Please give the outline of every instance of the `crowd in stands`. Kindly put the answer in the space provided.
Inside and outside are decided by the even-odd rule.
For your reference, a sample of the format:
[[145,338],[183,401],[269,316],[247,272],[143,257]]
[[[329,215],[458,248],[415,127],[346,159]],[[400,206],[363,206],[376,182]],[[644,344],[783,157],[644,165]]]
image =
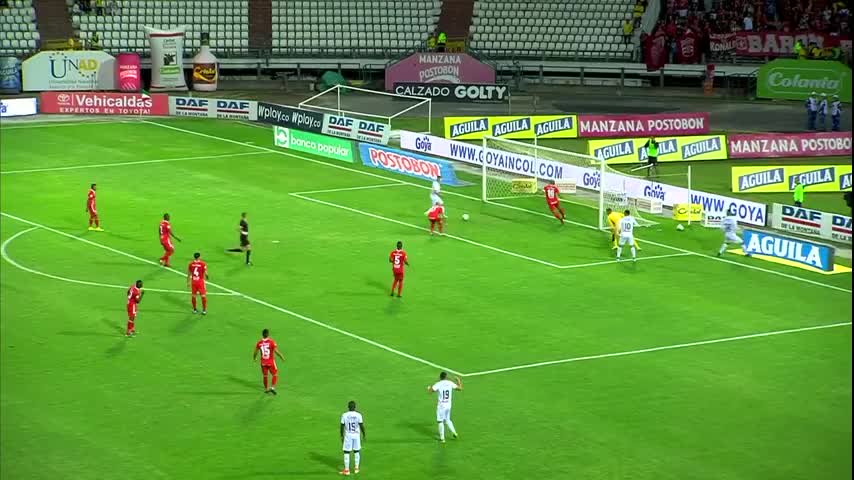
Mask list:
[[75,7],[75,11],[79,11],[83,13],[94,13],[97,15],[119,15],[119,7],[116,0],[75,0],[74,3]]

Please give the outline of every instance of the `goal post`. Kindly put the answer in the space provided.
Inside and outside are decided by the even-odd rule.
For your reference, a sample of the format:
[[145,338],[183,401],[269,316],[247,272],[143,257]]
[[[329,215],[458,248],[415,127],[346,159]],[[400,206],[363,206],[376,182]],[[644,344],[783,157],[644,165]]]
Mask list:
[[432,100],[429,98],[398,94],[343,85],[335,85],[299,103],[297,108],[342,116],[347,116],[366,119],[386,124],[393,130],[405,129],[422,133],[430,133],[432,129]]

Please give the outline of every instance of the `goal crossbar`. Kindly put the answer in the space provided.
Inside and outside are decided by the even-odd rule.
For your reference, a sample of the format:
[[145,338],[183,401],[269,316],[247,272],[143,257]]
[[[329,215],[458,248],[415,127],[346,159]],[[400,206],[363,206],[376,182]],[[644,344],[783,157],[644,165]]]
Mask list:
[[[432,129],[432,101],[430,98],[399,94],[367,89],[345,85],[335,85],[299,103],[297,108],[305,110],[316,110],[330,112],[340,116],[346,114],[382,120],[391,127],[392,120],[425,105],[427,108],[427,132],[429,133]],[[390,115],[382,115],[368,112],[349,110],[342,107],[342,90],[346,90],[390,98],[405,99],[414,102],[414,103]],[[336,97],[335,103],[335,107],[316,105],[310,103],[315,100],[334,93]]]

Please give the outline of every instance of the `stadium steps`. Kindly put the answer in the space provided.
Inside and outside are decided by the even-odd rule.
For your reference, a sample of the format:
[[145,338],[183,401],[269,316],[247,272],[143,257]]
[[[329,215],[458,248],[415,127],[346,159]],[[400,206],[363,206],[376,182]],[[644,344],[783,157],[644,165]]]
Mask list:
[[438,24],[438,32],[444,31],[449,39],[463,39],[467,38],[473,15],[474,7],[474,0],[444,0]]
[[34,0],[33,4],[38,20],[38,30],[41,38],[48,40],[68,39],[74,36],[74,30],[68,12],[65,0]]
[[249,3],[249,17],[250,21],[249,28],[249,48],[253,50],[270,50],[272,46],[273,27],[272,22],[272,0],[254,0]]

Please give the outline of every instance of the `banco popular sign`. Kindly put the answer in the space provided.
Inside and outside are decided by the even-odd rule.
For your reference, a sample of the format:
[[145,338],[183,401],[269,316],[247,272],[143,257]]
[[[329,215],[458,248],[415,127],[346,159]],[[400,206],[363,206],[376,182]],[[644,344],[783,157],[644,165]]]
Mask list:
[[824,93],[830,96],[834,94],[838,95],[843,102],[851,102],[851,69],[842,63],[827,61],[779,59],[762,66],[759,71],[757,86],[757,96],[761,98],[802,100],[807,98],[811,92]]

